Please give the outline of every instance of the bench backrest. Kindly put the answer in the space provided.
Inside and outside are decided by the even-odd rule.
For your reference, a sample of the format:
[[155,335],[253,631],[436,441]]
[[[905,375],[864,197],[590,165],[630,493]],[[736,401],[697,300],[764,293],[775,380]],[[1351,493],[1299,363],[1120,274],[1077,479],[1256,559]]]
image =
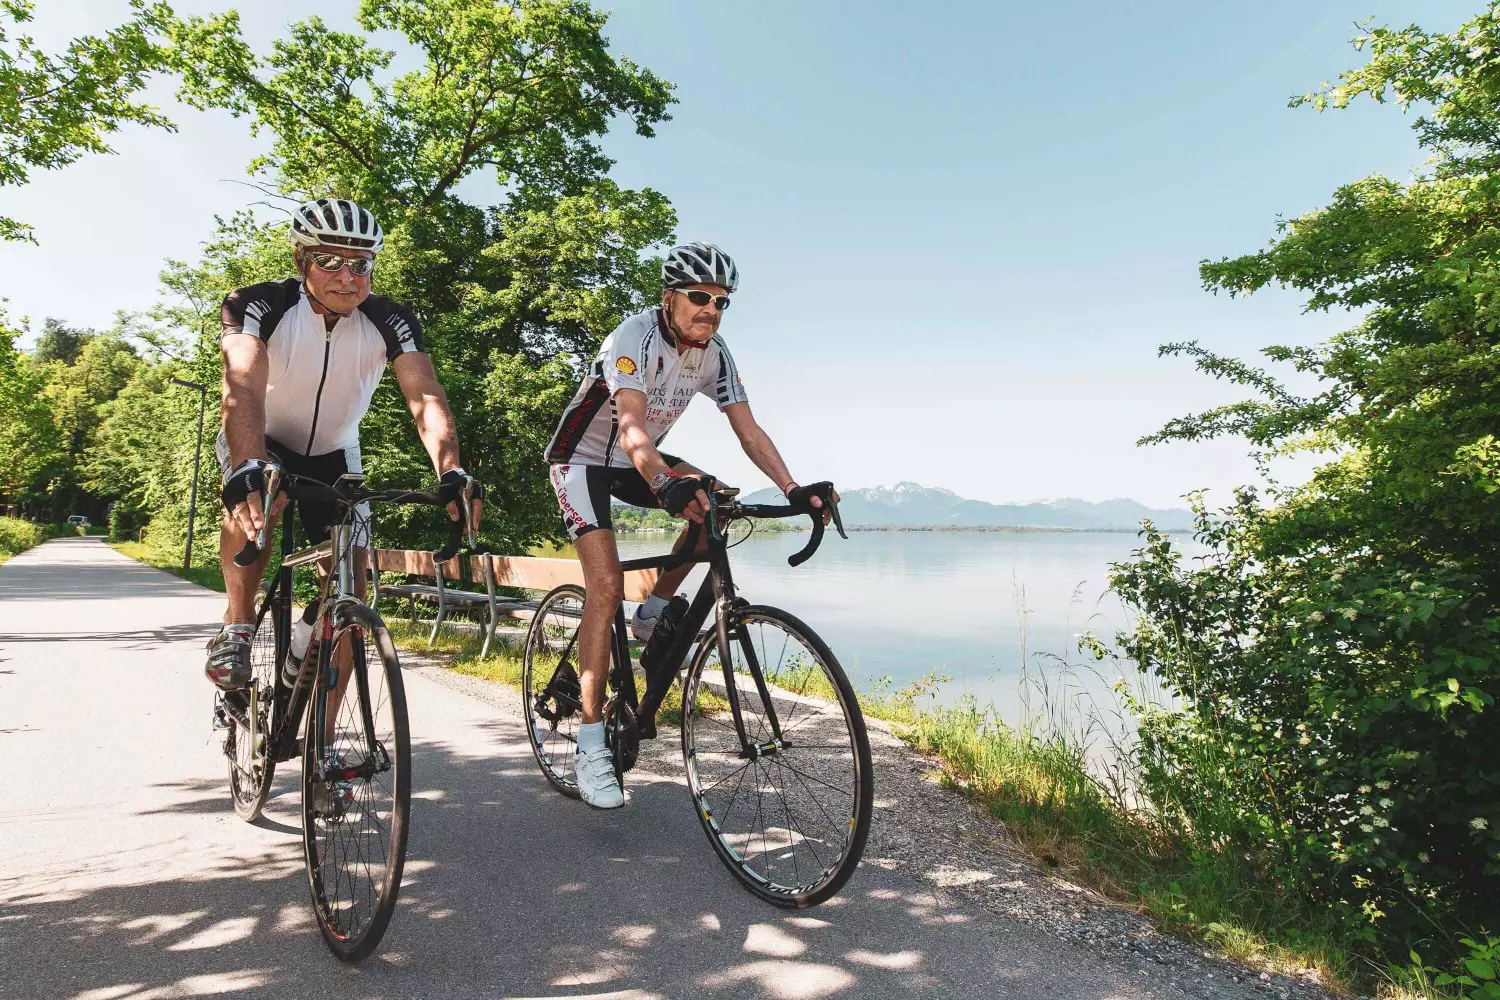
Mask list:
[[436,569],[432,553],[427,551],[391,549],[377,549],[376,556],[378,569],[383,572],[430,577],[435,577]]
[[[583,586],[584,579],[580,563],[575,559],[505,556],[492,556],[496,585],[528,590],[545,592],[561,585],[570,583]],[[624,596],[626,601],[643,601],[655,585],[658,574],[656,570],[641,570],[624,573]],[[483,579],[482,557],[473,557],[476,579]]]
[[[583,586],[584,580],[580,562],[572,559],[508,556],[492,556],[496,586],[544,592],[567,583]],[[377,549],[376,556],[379,571],[435,578],[436,568],[431,552],[419,550]],[[624,596],[627,601],[643,601],[655,585],[659,572],[655,570],[638,570],[624,573]],[[478,584],[484,580],[484,556],[470,556],[471,580]],[[450,569],[444,577],[454,575]]]

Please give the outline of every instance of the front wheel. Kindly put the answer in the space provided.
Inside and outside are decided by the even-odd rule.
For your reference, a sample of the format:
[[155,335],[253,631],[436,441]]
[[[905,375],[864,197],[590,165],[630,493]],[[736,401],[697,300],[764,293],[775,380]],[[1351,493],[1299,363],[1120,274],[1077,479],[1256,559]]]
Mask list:
[[404,688],[395,648],[379,616],[364,606],[341,607],[327,663],[331,669],[322,671],[307,713],[303,757],[303,834],[308,879],[317,919],[326,944],[341,961],[354,962],[367,956],[377,947],[391,918],[400,886],[409,825],[410,799],[410,741]]
[[[689,787],[703,827],[721,860],[749,890],[778,906],[797,908],[817,905],[838,892],[858,865],[870,828],[873,793],[871,756],[862,713],[847,678],[827,645],[800,620],[776,608],[751,606],[738,610],[727,624],[730,663],[724,664],[717,641],[702,642],[689,670],[683,698],[682,745]],[[732,709],[737,701],[742,725],[737,727]]]

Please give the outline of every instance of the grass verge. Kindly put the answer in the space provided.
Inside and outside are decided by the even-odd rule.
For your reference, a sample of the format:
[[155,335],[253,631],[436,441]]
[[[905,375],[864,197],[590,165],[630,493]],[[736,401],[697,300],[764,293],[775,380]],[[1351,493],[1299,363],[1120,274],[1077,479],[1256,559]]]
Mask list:
[[148,543],[125,541],[109,541],[109,545],[122,554],[146,565],[165,571],[199,585],[223,593],[225,586],[221,569],[216,560],[210,565],[198,565],[185,569],[182,565],[182,554],[178,549],[168,550],[155,547]]

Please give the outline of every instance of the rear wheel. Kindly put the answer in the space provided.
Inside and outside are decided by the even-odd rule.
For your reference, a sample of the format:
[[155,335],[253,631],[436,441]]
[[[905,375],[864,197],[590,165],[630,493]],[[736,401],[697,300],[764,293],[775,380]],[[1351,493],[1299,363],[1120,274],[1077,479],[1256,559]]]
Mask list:
[[580,797],[574,772],[578,729],[581,719],[581,695],[577,673],[576,639],[585,599],[584,588],[569,584],[554,589],[542,599],[530,626],[524,651],[522,681],[523,711],[531,749],[542,771],[554,788],[571,798]]
[[271,723],[277,676],[277,650],[286,648],[285,638],[281,635],[282,621],[273,601],[266,601],[262,607],[251,649],[252,685],[246,692],[229,695],[242,716],[247,720],[255,714],[257,735],[252,744],[251,734],[230,714],[225,744],[232,801],[237,815],[249,823],[260,816],[271,789],[276,762],[268,755],[268,735]]
[[[381,619],[367,607],[355,606],[339,610],[341,620],[331,644],[333,671],[323,672],[307,715],[303,757],[303,834],[308,877],[316,915],[326,944],[341,960],[353,962],[368,956],[379,943],[395,907],[404,862],[410,811],[410,742],[403,683],[395,649]],[[342,663],[350,666],[342,694],[329,677]],[[318,716],[332,719],[324,728],[324,746],[318,746]]]
[[[869,832],[873,793],[872,763],[863,717],[848,680],[827,645],[800,620],[774,608],[751,605],[737,612],[729,627],[730,665],[726,671],[717,641],[702,642],[690,668],[684,693],[682,738],[689,788],[702,824],[722,862],[753,892],[779,907],[810,907],[836,894],[857,867]],[[731,711],[731,697],[738,701],[749,750],[743,746]],[[767,698],[780,725],[780,740],[772,728]],[[766,688],[763,696],[751,667],[758,666]]]

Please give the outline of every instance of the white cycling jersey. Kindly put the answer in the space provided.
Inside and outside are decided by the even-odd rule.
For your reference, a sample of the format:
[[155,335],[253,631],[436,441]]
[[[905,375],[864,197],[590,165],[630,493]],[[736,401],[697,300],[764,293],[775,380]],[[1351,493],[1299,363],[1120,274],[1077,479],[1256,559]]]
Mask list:
[[380,296],[369,295],[356,311],[339,319],[331,331],[326,329],[324,316],[315,312],[299,278],[241,288],[227,295],[221,310],[223,336],[253,335],[266,345],[269,367],[265,404],[266,436],[303,456],[359,448],[358,428],[388,363],[403,353],[423,351],[421,324],[410,310]]
[[631,466],[620,445],[614,395],[621,388],[639,391],[647,396],[647,432],[658,446],[698,392],[714,398],[720,409],[748,399],[735,364],[723,340],[716,335],[704,345],[679,352],[677,342],[665,329],[659,309],[651,309],[625,319],[604,341],[597,356],[559,422],[545,453],[548,463],[593,466]]

